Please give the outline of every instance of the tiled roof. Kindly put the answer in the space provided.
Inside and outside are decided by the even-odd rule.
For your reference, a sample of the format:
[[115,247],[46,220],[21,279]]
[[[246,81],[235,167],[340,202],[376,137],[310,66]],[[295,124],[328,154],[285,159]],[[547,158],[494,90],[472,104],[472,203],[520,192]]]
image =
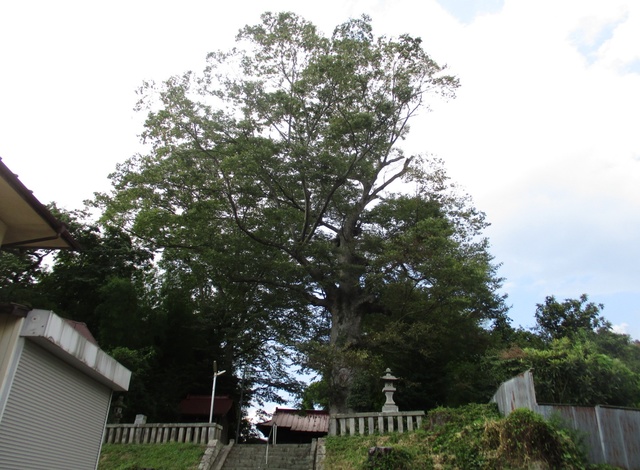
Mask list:
[[329,413],[325,411],[315,410],[307,410],[285,409],[277,408],[271,420],[259,424],[258,427],[270,427],[275,423],[278,427],[289,428],[293,431],[300,432],[327,433],[329,429]]
[[[185,399],[180,402],[179,406],[180,414],[194,416],[209,416],[211,404],[211,395],[188,395]],[[215,396],[214,407],[214,416],[225,416],[230,410],[234,401],[229,396]]]

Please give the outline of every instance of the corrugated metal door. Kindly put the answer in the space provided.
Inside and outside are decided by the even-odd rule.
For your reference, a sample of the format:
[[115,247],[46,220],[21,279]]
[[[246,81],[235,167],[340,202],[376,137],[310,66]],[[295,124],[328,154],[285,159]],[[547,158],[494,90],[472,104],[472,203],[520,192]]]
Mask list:
[[0,469],[32,470],[86,470],[95,468],[98,459],[104,425],[108,409],[111,392],[107,387],[88,377],[30,341],[26,339],[0,426]]

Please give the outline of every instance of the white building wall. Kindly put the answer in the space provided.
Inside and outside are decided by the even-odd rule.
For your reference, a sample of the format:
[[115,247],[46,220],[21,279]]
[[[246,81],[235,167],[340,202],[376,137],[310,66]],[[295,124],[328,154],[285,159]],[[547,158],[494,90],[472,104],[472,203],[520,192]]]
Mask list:
[[48,352],[31,341],[21,338],[18,347],[20,356],[4,411],[0,420],[0,469],[43,470],[84,470],[97,468],[103,434],[111,397],[111,390]]
[[39,470],[84,470],[97,468],[112,391],[127,391],[132,373],[79,333],[69,324],[52,312],[43,310],[31,310],[25,318],[12,315],[0,315],[0,469]]
[[17,344],[24,319],[13,315],[4,314],[0,314],[0,417],[2,416],[3,404],[7,400],[3,400],[6,395],[9,382],[7,378],[10,372],[10,367],[13,362]]

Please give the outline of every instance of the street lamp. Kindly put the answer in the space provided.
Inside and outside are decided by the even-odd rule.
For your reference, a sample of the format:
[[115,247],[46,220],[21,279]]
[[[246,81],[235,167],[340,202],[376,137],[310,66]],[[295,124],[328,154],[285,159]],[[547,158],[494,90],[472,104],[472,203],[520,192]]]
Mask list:
[[218,376],[224,374],[227,370],[223,370],[218,372],[217,369],[217,363],[214,359],[213,364],[213,383],[212,387],[211,406],[210,410],[209,423],[213,423],[213,415],[215,396],[216,381]]

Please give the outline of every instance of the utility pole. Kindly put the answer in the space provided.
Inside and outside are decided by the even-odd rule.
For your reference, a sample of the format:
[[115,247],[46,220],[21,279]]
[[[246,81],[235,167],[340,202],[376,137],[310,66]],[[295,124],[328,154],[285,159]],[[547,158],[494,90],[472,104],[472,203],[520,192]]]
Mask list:
[[215,398],[216,381],[218,376],[224,374],[227,370],[223,370],[219,372],[217,370],[217,361],[213,360],[213,380],[211,400],[211,406],[210,410],[209,423],[213,423],[213,414]]
[[243,374],[240,389],[240,400],[238,406],[237,422],[236,431],[235,443],[239,443],[240,424],[242,417],[242,406],[245,380],[246,376],[246,364],[243,370]]

